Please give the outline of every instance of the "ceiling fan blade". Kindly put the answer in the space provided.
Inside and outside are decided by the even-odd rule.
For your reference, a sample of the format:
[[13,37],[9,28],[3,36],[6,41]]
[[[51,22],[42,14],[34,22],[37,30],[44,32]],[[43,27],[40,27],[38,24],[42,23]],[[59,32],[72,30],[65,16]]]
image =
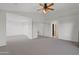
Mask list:
[[55,10],[52,8],[46,8],[49,10]]
[[55,4],[53,3],[52,3],[47,6],[49,7],[53,5]]

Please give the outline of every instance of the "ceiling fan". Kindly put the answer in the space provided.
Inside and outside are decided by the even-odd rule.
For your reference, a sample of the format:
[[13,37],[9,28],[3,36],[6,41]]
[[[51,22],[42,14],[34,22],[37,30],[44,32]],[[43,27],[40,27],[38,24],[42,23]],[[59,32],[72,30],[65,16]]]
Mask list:
[[50,11],[54,10],[54,8],[52,6],[55,4],[53,3],[47,3],[41,4],[40,2],[39,6],[40,4],[41,9],[38,10],[42,10],[44,14],[46,14]]

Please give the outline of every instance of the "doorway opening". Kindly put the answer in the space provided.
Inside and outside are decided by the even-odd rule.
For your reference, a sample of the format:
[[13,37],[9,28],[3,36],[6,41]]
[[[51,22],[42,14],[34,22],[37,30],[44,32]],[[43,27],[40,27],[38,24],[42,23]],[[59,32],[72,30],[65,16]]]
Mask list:
[[52,37],[54,38],[58,38],[58,32],[57,29],[58,31],[57,25],[58,24],[52,24]]

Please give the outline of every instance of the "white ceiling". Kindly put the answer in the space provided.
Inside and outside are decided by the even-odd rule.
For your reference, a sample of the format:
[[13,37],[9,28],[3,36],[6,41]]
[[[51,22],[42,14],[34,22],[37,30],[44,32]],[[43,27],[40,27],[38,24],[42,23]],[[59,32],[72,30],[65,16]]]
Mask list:
[[38,5],[39,4],[27,3],[5,3],[1,4],[0,2],[0,9],[10,11],[14,11],[27,12],[35,12],[38,8],[37,9]]
[[[38,12],[37,9],[39,9],[39,4],[37,3],[0,3],[0,9],[3,10],[17,12]],[[54,5],[54,9],[57,11],[61,10],[59,11],[66,10],[79,9],[79,4],[77,3],[55,3]]]

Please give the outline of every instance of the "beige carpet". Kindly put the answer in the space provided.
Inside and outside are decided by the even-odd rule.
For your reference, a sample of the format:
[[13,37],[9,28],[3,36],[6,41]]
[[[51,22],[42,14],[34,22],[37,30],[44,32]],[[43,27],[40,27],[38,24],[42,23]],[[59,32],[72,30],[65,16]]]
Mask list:
[[24,38],[20,36],[21,37],[15,37],[17,36],[8,38],[7,46],[5,47],[1,47],[0,49],[4,50],[3,49],[5,50],[5,48],[7,52],[6,53],[6,54],[13,55],[72,55],[79,54],[79,48],[72,43],[67,41],[59,40],[61,39],[56,39],[45,37],[39,37],[35,39],[32,39],[32,40],[25,37]]

